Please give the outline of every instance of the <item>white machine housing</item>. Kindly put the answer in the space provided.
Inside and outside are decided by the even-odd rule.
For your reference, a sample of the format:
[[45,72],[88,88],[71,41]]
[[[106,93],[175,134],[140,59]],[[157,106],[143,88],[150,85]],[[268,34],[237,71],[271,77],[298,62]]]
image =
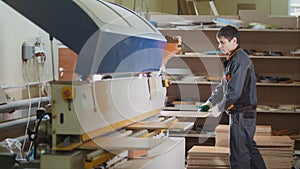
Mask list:
[[[105,79],[100,81],[90,82],[63,82],[61,81],[52,83],[52,111],[53,115],[52,128],[53,133],[57,134],[76,135],[92,132],[99,129],[108,127],[121,122],[132,123],[140,117],[144,119],[155,114],[157,114],[164,105],[166,93],[166,89],[162,85],[162,81],[161,77],[124,77],[126,78]],[[62,92],[64,87],[71,87],[73,91],[73,99],[63,99]]]

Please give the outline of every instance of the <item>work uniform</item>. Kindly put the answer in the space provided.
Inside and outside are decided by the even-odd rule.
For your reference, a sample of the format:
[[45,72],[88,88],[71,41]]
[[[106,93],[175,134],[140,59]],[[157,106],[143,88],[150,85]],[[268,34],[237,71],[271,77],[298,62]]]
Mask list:
[[256,79],[253,65],[249,57],[243,49],[237,47],[227,58],[224,62],[224,70],[223,77],[220,83],[213,92],[209,100],[212,104],[218,106],[219,110],[224,111],[229,115],[230,135],[230,161],[231,169],[266,169],[265,164],[253,138],[256,130],[256,114],[257,116],[256,107],[257,102],[256,89]]

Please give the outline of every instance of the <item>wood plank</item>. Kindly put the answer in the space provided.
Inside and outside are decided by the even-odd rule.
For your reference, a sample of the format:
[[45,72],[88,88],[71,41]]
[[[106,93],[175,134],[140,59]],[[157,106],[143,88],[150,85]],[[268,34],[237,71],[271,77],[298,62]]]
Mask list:
[[216,166],[195,166],[187,165],[187,169],[230,169],[230,167],[226,167]]
[[138,158],[144,156],[146,156],[148,154],[148,150],[143,150],[145,149],[141,150],[129,150],[128,153],[128,158],[135,159],[133,158]]
[[78,57],[78,56],[75,52],[68,48],[59,48],[58,51],[58,56],[59,68],[63,68],[63,70],[61,71],[59,71],[59,80],[73,80],[77,78],[77,76],[74,72],[76,64]]
[[212,159],[217,160],[228,160],[228,156],[221,156],[223,155],[219,156],[212,156],[212,157],[201,155],[202,156],[198,155],[200,156],[194,155],[188,155],[187,160],[187,161],[192,160],[214,160]]
[[258,146],[280,146],[278,147],[283,146],[294,146],[294,140],[291,140],[289,136],[254,136],[254,140],[255,140]]
[[195,122],[177,122],[173,124],[172,124],[170,128],[170,130],[179,130],[183,131],[182,130],[184,131],[189,129],[193,127],[194,123]]
[[229,164],[230,166],[229,159],[225,160],[219,159],[213,159],[209,160],[205,159],[201,160],[203,159],[197,159],[195,160],[189,160],[186,162],[190,165],[205,165],[220,166],[229,166]]
[[135,123],[131,125],[128,126],[127,129],[154,129],[154,130],[158,129],[162,129],[179,130],[186,130],[192,127],[195,124],[192,122],[159,122],[138,122],[140,123]]
[[281,152],[285,152],[294,151],[294,148],[292,147],[275,147],[269,146],[265,147],[261,146],[259,147],[260,151],[267,151],[265,152],[270,151],[274,151],[274,147],[276,150],[276,151]]
[[267,162],[272,162],[274,164],[288,163],[292,163],[293,159],[294,158],[290,158],[293,156],[289,157],[279,157],[272,155],[274,156],[263,156],[263,159]]
[[[281,148],[285,147],[289,147],[292,149],[293,149],[295,141],[289,138],[291,137],[287,136],[269,136],[259,135],[255,135],[254,138],[258,147],[262,147],[266,148],[267,147],[273,148],[277,147],[276,148],[280,147]],[[229,136],[228,134],[224,134],[216,133],[216,146],[223,147],[228,147],[229,143]]]
[[88,142],[83,144],[78,148],[83,149],[97,149],[102,148],[106,150],[124,150],[143,149],[148,150],[162,143],[162,142],[166,141],[167,138],[158,139],[148,138],[143,138],[125,137],[101,137]]
[[[256,133],[254,134],[261,133],[267,133],[271,134],[272,130],[270,125],[256,125]],[[220,132],[220,133],[224,132],[228,133],[229,131],[229,125],[218,125],[215,130],[216,132]]]
[[225,147],[221,147],[207,146],[194,146],[187,152],[190,154],[212,154],[225,155],[229,155],[229,148]]
[[210,115],[210,112],[205,112],[189,111],[162,111],[160,114],[160,116],[165,116],[169,117],[167,116],[183,117],[188,117],[201,118],[205,118]]

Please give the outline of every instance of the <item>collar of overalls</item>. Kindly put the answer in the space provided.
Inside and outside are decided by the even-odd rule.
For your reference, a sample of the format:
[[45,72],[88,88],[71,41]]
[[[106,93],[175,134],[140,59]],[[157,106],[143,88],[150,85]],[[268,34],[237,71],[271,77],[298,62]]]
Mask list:
[[238,45],[235,49],[226,54],[226,60],[230,60],[239,50],[241,50],[240,46]]

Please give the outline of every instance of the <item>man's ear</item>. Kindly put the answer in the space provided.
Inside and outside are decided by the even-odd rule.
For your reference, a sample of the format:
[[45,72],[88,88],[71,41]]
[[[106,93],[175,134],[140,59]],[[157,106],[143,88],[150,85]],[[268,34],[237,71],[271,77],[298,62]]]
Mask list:
[[234,37],[232,39],[235,43],[239,43],[237,41],[237,39],[238,38]]

